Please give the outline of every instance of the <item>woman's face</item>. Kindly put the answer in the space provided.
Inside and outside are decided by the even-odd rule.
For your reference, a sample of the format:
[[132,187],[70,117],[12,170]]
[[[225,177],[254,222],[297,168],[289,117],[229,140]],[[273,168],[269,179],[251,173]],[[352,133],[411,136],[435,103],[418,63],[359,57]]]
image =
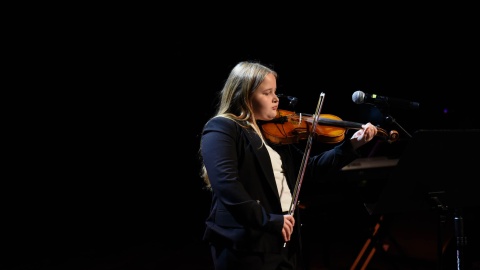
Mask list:
[[276,95],[276,90],[277,88],[276,83],[276,79],[274,75],[270,73],[266,76],[264,80],[253,94],[252,100],[252,104],[254,115],[257,120],[262,120],[266,121],[274,119],[277,115],[277,111],[279,103],[279,99]]

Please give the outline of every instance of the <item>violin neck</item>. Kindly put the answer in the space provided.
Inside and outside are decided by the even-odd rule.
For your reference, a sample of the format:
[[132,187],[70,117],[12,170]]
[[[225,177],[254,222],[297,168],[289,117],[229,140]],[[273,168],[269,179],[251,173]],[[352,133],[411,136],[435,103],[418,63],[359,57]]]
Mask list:
[[318,124],[330,126],[333,126],[347,128],[353,128],[360,129],[362,128],[362,124],[361,123],[345,121],[341,120],[337,120],[333,119],[325,118],[320,117],[318,120]]

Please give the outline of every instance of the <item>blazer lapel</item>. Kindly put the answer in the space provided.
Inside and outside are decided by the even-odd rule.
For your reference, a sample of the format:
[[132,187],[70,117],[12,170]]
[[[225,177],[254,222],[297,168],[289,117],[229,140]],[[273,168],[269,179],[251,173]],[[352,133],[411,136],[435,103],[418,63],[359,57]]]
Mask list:
[[247,136],[246,136],[250,142],[251,146],[259,150],[255,151],[257,159],[270,187],[272,188],[274,194],[276,194],[277,199],[280,199],[279,196],[277,187],[272,167],[271,160],[265,145],[262,146],[262,142],[259,136],[252,130],[246,130]]

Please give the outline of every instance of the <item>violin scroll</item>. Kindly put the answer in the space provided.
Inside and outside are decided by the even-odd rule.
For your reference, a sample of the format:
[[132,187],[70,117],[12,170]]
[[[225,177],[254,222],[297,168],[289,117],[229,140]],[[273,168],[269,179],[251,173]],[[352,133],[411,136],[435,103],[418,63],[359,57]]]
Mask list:
[[385,139],[386,139],[388,143],[392,143],[398,140],[399,136],[399,135],[398,131],[394,130],[392,130],[389,132],[381,128],[377,127],[377,136],[381,136]]

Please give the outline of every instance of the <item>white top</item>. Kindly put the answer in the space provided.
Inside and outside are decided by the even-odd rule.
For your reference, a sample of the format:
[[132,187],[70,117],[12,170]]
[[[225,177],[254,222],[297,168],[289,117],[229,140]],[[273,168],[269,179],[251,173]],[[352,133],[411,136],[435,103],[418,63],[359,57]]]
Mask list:
[[292,196],[290,190],[286,181],[286,178],[283,172],[282,163],[280,156],[275,150],[270,147],[271,146],[266,145],[271,161],[277,187],[283,212],[289,211],[292,200]]

